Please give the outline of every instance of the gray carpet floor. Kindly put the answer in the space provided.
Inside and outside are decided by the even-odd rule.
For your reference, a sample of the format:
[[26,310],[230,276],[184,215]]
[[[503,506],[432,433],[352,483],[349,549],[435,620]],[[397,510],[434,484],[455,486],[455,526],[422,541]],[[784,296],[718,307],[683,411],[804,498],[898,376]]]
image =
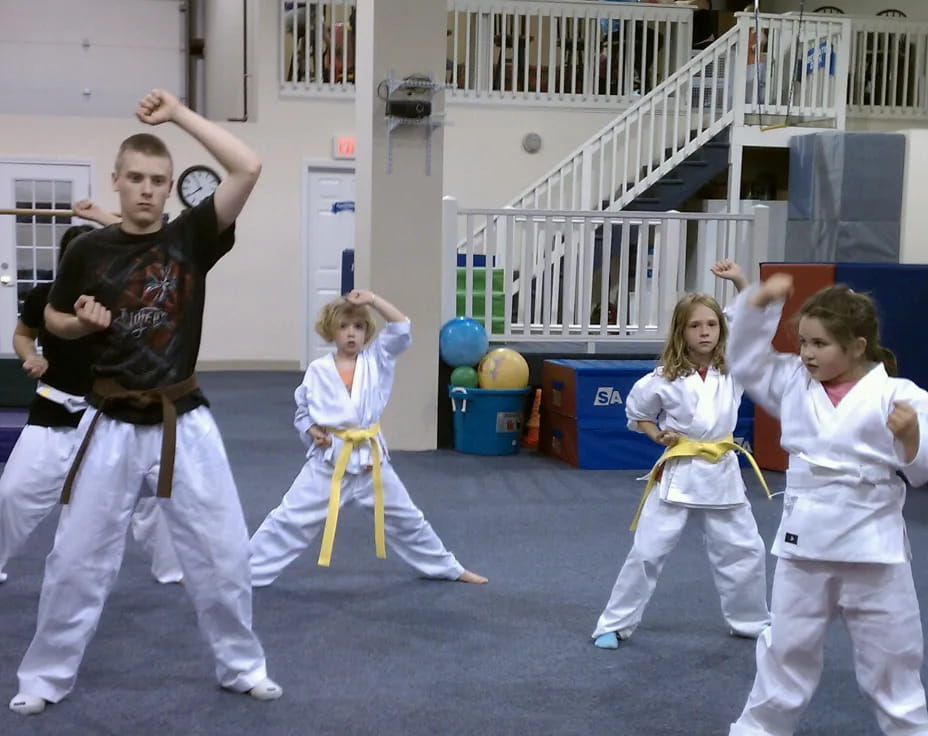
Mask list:
[[[219,690],[183,587],[156,585],[138,548],[130,544],[120,576],[86,656],[73,694],[38,717],[24,718],[0,707],[0,735],[218,734],[449,735],[620,734],[624,736],[723,735],[742,707],[754,674],[754,642],[728,637],[698,529],[691,526],[670,558],[640,630],[617,651],[598,651],[588,638],[632,540],[627,528],[643,486],[630,471],[582,471],[533,454],[486,458],[445,451],[394,454],[394,464],[414,498],[445,543],[466,566],[491,578],[487,587],[423,580],[391,554],[385,562],[374,558],[371,518],[358,508],[342,512],[332,567],[315,566],[318,541],[272,587],[254,591],[255,626],[266,648],[270,673],[286,690],[283,699],[268,704]],[[275,506],[302,464],[302,447],[292,428],[292,391],[300,377],[294,373],[216,373],[201,377],[227,444],[250,530]],[[33,633],[43,562],[52,542],[56,513],[42,523],[21,555],[8,565],[9,581],[0,587],[0,679],[6,686],[3,705],[16,691],[15,669]],[[839,624],[829,633],[823,681],[797,732],[800,736],[868,736],[880,733],[854,682],[849,640]],[[913,490],[907,508],[918,586],[924,600],[928,586],[923,562],[928,553],[928,495]],[[779,502],[766,502],[752,477],[747,480],[761,532],[769,543],[779,516]],[[769,474],[772,487],[782,487],[782,475]]]

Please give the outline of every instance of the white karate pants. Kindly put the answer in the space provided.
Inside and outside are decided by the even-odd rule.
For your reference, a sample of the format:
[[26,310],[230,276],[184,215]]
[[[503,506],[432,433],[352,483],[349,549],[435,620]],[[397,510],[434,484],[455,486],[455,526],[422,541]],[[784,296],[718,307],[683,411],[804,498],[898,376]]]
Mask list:
[[[104,604],[120,569],[130,517],[142,489],[155,489],[160,465],[162,425],[133,425],[104,417],[100,418],[79,471],[69,504],[63,507],[53,550],[47,558],[39,606],[36,633],[18,671],[20,691],[56,703],[72,690],[85,649],[95,632]],[[252,609],[247,550],[247,528],[220,434],[207,407],[200,407],[178,417],[173,489],[170,500],[159,500],[183,569],[185,588],[193,602],[201,630],[215,657],[217,678],[223,687],[247,692],[266,676],[264,653],[251,628]],[[81,430],[95,412],[86,411]]]
[[168,522],[163,509],[163,504],[169,504],[171,500],[159,499],[153,496],[146,496],[138,499],[131,521],[131,528],[133,537],[151,559],[151,573],[157,581],[164,584],[180,582],[183,578],[183,572],[175,551]]
[[655,488],[646,501],[639,520],[632,547],[616,580],[609,600],[597,623],[593,638],[614,630],[621,639],[629,638],[639,624],[650,599],[667,556],[675,547],[689,518],[693,516],[701,520],[706,548],[716,587],[720,597],[723,616],[733,632],[745,636],[756,636],[770,624],[770,616],[766,601],[765,545],[759,534],[749,503],[725,509],[697,509],[663,502]]
[[843,619],[853,644],[855,672],[859,688],[874,710],[882,733],[894,736],[928,734],[928,712],[920,673],[923,656],[923,637],[919,608],[909,563],[893,564],[826,562],[780,558],[777,563],[772,594],[772,626],[757,639],[757,674],[742,715],[730,728],[730,736],[791,736],[818,684],[822,672],[824,642],[828,626],[837,615]]
[[[259,587],[271,584],[288,564],[295,560],[309,545],[322,528],[326,519],[333,467],[321,459],[309,458],[276,509],[272,510],[253,536],[250,543],[252,584]],[[399,557],[428,577],[456,580],[465,570],[444,546],[421,512],[413,503],[405,487],[388,461],[383,461],[381,471],[384,489],[385,531],[386,541]],[[343,478],[340,498],[342,508],[353,500],[372,512],[374,503],[372,471],[357,474],[346,473]],[[337,556],[337,542],[333,556]]]
[[[17,441],[0,477],[0,573],[4,570],[9,559],[17,553],[35,528],[58,504],[63,484],[84,431],[79,428],[26,425]],[[183,577],[159,505],[149,498],[140,499],[133,518],[133,532],[135,538],[152,559],[152,574],[160,583],[178,582]]]

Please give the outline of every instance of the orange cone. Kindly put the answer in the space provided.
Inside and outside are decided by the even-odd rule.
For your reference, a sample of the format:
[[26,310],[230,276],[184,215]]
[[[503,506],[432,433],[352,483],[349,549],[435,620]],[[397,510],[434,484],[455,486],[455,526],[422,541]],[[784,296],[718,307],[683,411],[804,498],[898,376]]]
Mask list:
[[535,393],[532,409],[526,426],[526,430],[521,441],[522,446],[530,449],[534,449],[538,448],[540,419],[540,406],[542,394],[542,390],[538,388]]

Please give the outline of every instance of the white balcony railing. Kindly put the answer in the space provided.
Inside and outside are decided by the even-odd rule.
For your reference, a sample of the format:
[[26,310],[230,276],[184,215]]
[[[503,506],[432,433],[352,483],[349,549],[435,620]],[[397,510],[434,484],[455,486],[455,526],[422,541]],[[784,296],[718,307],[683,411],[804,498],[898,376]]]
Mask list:
[[735,125],[747,122],[760,126],[818,124],[841,129],[845,127],[849,57],[852,49],[850,21],[838,15],[808,15],[801,17],[797,14],[774,15],[762,14],[759,20],[761,42],[755,47],[755,22],[752,14],[742,13],[737,15],[739,35],[739,61],[734,78],[735,87],[746,89],[747,103],[737,105]]
[[688,59],[692,33],[692,10],[668,6],[581,2],[532,2],[488,3],[484,0],[449,0],[448,82],[452,85],[448,98],[473,101],[550,102],[620,102],[647,93]]
[[279,52],[281,92],[285,94],[312,96],[354,96],[355,42],[355,0],[280,0]]
[[[448,8],[446,81],[450,101],[565,106],[622,106],[636,101],[678,71],[688,60],[692,30],[691,9],[662,5],[580,1],[545,2],[531,1],[446,0]],[[846,114],[909,118],[928,116],[928,23],[895,18],[809,14],[788,13],[781,16],[762,15],[759,99],[749,101],[747,114],[766,115],[767,121],[821,117],[837,106],[835,98],[846,97]],[[335,98],[353,97],[355,57],[355,0],[280,0],[279,80],[282,95]],[[751,38],[754,16],[738,14],[746,48]],[[752,62],[745,76],[749,96],[755,71]],[[846,86],[838,80],[847,71]]]
[[848,93],[848,113],[852,115],[873,115],[904,118],[925,117],[928,113],[928,23],[893,18],[851,17],[852,36]]
[[[715,215],[696,213],[627,213],[586,211],[459,209],[454,198],[444,198],[443,318],[468,315],[481,321],[494,342],[604,342],[660,342],[665,340],[672,308],[690,283],[704,283],[688,264],[711,262],[722,257],[734,258],[751,273],[768,250],[769,210],[759,206],[753,215]],[[730,288],[718,281],[715,294],[724,305],[733,296]],[[459,232],[466,232],[464,248],[458,248]]]
[[[488,2],[484,0],[446,0],[448,8],[446,78],[449,99],[476,102],[506,101],[517,104],[616,104],[646,93],[688,60],[692,34],[692,9],[667,6],[579,1],[549,2]],[[336,97],[354,93],[355,43],[355,0],[280,0],[280,82],[282,94],[295,96]]]

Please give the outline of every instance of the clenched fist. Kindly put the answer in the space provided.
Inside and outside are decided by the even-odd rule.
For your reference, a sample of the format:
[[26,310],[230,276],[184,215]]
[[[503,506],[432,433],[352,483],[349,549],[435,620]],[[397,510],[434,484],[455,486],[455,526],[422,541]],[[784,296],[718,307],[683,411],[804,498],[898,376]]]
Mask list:
[[175,96],[165,90],[154,89],[141,100],[135,112],[136,117],[142,122],[151,125],[156,125],[173,120],[176,112],[181,104]]
[[91,296],[85,295],[81,295],[75,303],[74,308],[76,316],[83,326],[91,332],[101,331],[106,329],[110,326],[112,319],[111,313],[106,307],[99,303]]
[[896,438],[902,443],[905,450],[905,459],[907,463],[912,462],[917,454],[920,440],[918,417],[914,408],[905,402],[895,401],[887,420],[887,426]]
[[667,447],[671,447],[679,441],[680,435],[672,430],[666,429],[660,431],[655,438],[656,442]]
[[48,363],[47,359],[40,355],[32,355],[22,362],[22,368],[29,377],[35,379],[40,378],[48,370]]

